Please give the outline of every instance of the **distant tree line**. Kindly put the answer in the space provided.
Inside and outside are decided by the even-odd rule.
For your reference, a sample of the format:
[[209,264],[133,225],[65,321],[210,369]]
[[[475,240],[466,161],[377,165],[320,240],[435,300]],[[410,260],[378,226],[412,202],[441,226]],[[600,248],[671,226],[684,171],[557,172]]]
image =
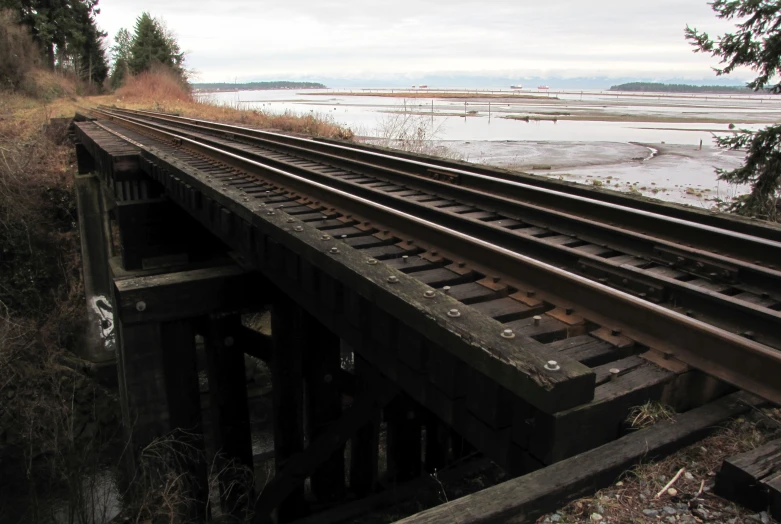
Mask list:
[[701,86],[682,84],[673,84],[642,82],[631,82],[612,86],[609,91],[646,92],[663,92],[686,93],[708,93],[719,94],[742,93],[749,93],[753,90],[743,86]]
[[206,91],[221,91],[244,90],[261,90],[284,89],[324,89],[327,87],[321,83],[309,82],[275,81],[265,81],[263,82],[235,83],[195,83],[191,85],[194,89]]
[[129,75],[136,75],[157,67],[164,67],[176,73],[184,83],[187,79],[187,73],[184,66],[184,56],[175,37],[162,20],[152,17],[148,12],[144,12],[137,18],[132,35],[127,29],[122,28],[116,33],[114,45],[111,49],[113,61],[110,77],[110,83],[112,88],[120,87]]
[[98,28],[94,17],[99,13],[98,0],[0,0],[0,10],[8,10],[15,14],[19,23],[28,27],[31,35],[43,54],[47,66],[52,70],[73,71],[83,80],[101,86],[108,73],[108,64],[104,42],[106,34]]

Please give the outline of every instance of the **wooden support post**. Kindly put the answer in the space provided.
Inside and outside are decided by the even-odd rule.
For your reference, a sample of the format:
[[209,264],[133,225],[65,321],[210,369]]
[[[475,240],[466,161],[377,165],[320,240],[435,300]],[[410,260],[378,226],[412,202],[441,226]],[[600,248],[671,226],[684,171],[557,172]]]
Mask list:
[[[302,360],[306,340],[303,310],[287,296],[282,296],[272,305],[272,333],[273,345],[271,366],[273,390],[273,413],[275,460],[276,473],[280,474],[285,468],[287,462],[290,458],[303,451],[304,436],[303,429],[303,389]],[[284,523],[305,515],[308,510],[304,497],[304,478],[300,478],[294,487],[289,489],[284,499],[277,504],[277,522]]]
[[[350,488],[357,497],[364,497],[374,492],[376,488],[378,471],[379,431],[381,412],[377,411],[355,434],[351,440]],[[371,388],[371,365],[364,359],[355,353],[354,358],[354,371],[356,379],[356,397],[360,396]]]
[[425,470],[429,473],[434,473],[440,470],[447,465],[449,456],[450,436],[447,426],[441,422],[438,418],[429,412],[426,417],[425,425],[426,429],[425,450]]
[[255,509],[254,522],[267,522],[272,508],[279,508],[284,501],[289,500],[290,493],[296,490],[303,479],[313,474],[335,451],[343,446],[355,433],[362,426],[398,394],[398,388],[391,382],[383,377],[377,376],[369,391],[362,395],[340,418],[329,425],[319,438],[309,444],[305,451],[296,454],[287,460],[284,468],[276,474],[272,482],[266,486],[258,499]]
[[201,521],[206,519],[208,495],[208,477],[203,438],[198,377],[195,347],[195,332],[192,320],[178,320],[160,324],[161,353],[162,353],[169,423],[169,431],[175,431],[181,447],[181,455],[187,457],[185,472],[192,476],[192,495],[194,502],[189,517]]
[[87,343],[82,345],[83,352],[81,356],[93,362],[103,362],[114,358],[114,348],[112,344],[108,344],[104,333],[110,329],[107,318],[100,314],[102,305],[108,306],[111,295],[111,281],[109,271],[107,244],[105,237],[104,218],[105,214],[102,203],[100,181],[95,174],[75,176],[74,182],[79,218],[79,227],[85,292],[88,305],[87,311],[90,323]]
[[253,472],[253,463],[244,360],[244,350],[241,344],[242,338],[237,335],[242,329],[240,316],[235,314],[225,317],[211,318],[204,333],[208,380],[212,411],[217,468],[219,472],[220,500],[222,512],[240,518],[251,497],[250,484]]
[[126,455],[129,472],[133,475],[138,465],[139,450],[157,438],[173,432],[180,443],[182,455],[186,457],[186,472],[194,479],[192,497],[198,501],[191,517],[201,519],[205,516],[208,491],[206,463],[204,459],[195,350],[195,335],[191,321],[185,320],[139,324],[125,324],[119,318],[117,324],[120,335],[120,345],[118,359],[118,369],[123,420],[129,444],[129,451]]
[[395,482],[402,482],[410,480],[419,476],[421,472],[422,441],[421,436],[422,423],[420,409],[410,398],[405,395],[398,398],[385,409],[385,417],[387,424],[387,446],[388,478]]
[[[340,339],[312,316],[305,314],[306,330],[306,355],[304,373],[306,384],[306,403],[307,425],[309,436],[308,441],[313,442],[327,431],[328,426],[335,420],[339,419],[342,413],[342,401],[339,379],[341,370],[340,351]],[[312,492],[320,502],[330,502],[342,499],[345,495],[345,481],[344,446],[337,449],[312,475],[310,480]]]

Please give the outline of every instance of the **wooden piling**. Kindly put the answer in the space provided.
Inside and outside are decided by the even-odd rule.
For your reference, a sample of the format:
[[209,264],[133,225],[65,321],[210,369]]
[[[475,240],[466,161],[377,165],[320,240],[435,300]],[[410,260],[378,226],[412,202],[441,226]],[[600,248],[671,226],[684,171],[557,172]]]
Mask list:
[[251,498],[251,491],[245,483],[251,479],[253,465],[244,358],[244,350],[241,344],[242,340],[237,334],[242,330],[240,315],[235,314],[227,316],[209,318],[204,334],[208,382],[214,433],[214,443],[220,490],[220,502],[223,513],[239,517]]
[[[308,441],[312,442],[321,436],[332,422],[340,418],[342,411],[342,398],[338,379],[341,369],[340,339],[312,316],[305,313],[305,321],[307,325],[305,346],[306,356],[304,371],[306,390],[306,406]],[[345,481],[344,446],[342,446],[316,470],[310,479],[312,492],[319,502],[332,502],[344,498],[346,490]]]
[[[271,369],[272,373],[273,393],[275,468],[277,473],[282,471],[287,460],[303,451],[304,436],[303,419],[303,385],[302,360],[306,342],[304,316],[303,310],[287,296],[281,296],[272,306],[272,335],[273,345]],[[306,515],[307,507],[304,498],[304,478],[300,483],[277,507],[277,519],[279,523],[287,522]]]

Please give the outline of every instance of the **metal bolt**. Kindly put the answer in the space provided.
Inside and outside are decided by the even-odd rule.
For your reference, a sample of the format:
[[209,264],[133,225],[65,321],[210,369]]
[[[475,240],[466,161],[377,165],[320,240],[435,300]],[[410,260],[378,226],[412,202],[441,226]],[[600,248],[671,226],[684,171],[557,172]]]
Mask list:
[[333,247],[331,247],[330,252],[332,254],[337,254],[339,253],[339,249],[335,246]]
[[226,347],[230,347],[233,346],[234,342],[234,338],[230,336],[226,336],[224,340],[224,344]]
[[533,322],[534,326],[539,326],[542,318],[541,316],[534,316],[533,318]]
[[344,234],[339,238],[344,239],[348,238],[347,237],[347,236],[348,235]]
[[367,259],[367,264],[370,265],[375,265],[379,262],[375,259],[369,259],[368,261]]
[[612,368],[609,370],[610,374],[610,380],[617,378],[621,371],[617,368]]
[[143,301],[138,301],[135,306],[137,311],[141,312],[145,311],[146,307],[146,303]]
[[403,263],[407,263],[409,258],[407,255],[403,255],[405,256],[402,256],[402,259]]
[[461,316],[461,314],[459,310],[457,309],[450,309],[447,314],[450,317],[456,318]]
[[272,210],[268,210],[267,213],[267,215],[274,215],[274,211]]
[[424,297],[427,298],[431,298],[435,297],[436,294],[434,290],[428,290],[424,292]]
[[325,215],[323,215],[322,218],[323,221],[327,221],[327,216]]
[[504,338],[510,339],[515,338],[515,333],[514,335],[513,330],[508,328],[509,329],[504,329],[500,335]]
[[442,289],[443,293],[448,294],[450,293],[451,287],[449,286],[444,286]]
[[294,231],[300,232],[304,230],[303,226],[302,226],[299,225],[294,227]]
[[330,374],[326,374],[323,379],[326,384],[331,383],[333,379],[332,375]]
[[558,365],[557,361],[553,360],[549,360],[545,365],[544,368],[547,370],[552,371],[556,371],[560,370],[560,366]]
[[331,239],[331,236],[327,234],[325,234],[320,237],[321,240],[326,241]]
[[288,218],[287,221],[287,223],[291,223],[295,222],[295,219],[291,218]]
[[392,275],[387,278],[387,282],[392,283],[398,283],[399,281],[398,277],[394,276],[396,275]]

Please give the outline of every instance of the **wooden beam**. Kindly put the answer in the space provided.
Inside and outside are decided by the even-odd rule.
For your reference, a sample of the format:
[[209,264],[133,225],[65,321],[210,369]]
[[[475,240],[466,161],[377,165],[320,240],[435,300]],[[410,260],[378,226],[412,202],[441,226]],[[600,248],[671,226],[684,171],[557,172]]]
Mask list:
[[237,311],[248,307],[257,306],[267,286],[263,285],[262,278],[233,264],[224,266],[116,280],[114,284],[117,295],[117,305],[125,324],[144,323],[198,317],[222,311]]
[[376,412],[388,404],[398,394],[398,389],[394,384],[378,375],[372,385],[372,389],[362,396],[336,421],[325,430],[318,439],[309,444],[305,451],[299,453],[287,460],[285,466],[264,489],[257,501],[255,516],[256,522],[265,522],[272,510],[280,504],[305,478],[309,476],[360,428],[375,416]]
[[730,395],[712,403],[679,415],[672,421],[659,423],[654,426],[628,435],[616,441],[523,476],[411,516],[398,522],[405,524],[461,523],[514,522],[534,522],[540,516],[559,507],[576,498],[590,494],[614,481],[629,468],[639,462],[661,457],[696,441],[718,428],[721,423],[742,413],[761,402],[756,398],[741,392]]

